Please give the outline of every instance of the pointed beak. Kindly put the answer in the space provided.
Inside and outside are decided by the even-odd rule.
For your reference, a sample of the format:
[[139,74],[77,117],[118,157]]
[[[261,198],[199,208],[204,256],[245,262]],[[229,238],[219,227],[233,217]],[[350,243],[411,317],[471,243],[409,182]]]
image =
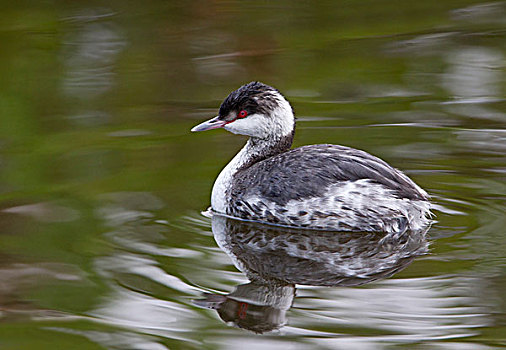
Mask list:
[[204,131],[214,129],[220,128],[224,127],[227,123],[228,122],[219,119],[219,116],[216,116],[216,117],[206,121],[196,126],[191,129],[192,132]]

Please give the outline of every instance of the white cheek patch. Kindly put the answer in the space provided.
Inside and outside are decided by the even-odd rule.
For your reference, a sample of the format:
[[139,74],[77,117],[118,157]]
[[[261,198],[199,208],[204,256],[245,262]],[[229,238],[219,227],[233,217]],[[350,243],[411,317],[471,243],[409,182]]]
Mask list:
[[294,127],[294,118],[289,105],[288,104],[288,109],[281,107],[274,109],[271,116],[266,116],[262,114],[254,114],[242,119],[240,118],[224,126],[224,129],[233,133],[238,134],[265,139],[265,138],[285,136],[291,133]]
[[279,135],[285,136],[289,134],[293,131],[295,122],[291,106],[288,101],[283,98],[278,101],[279,104],[277,108],[273,110],[272,117],[274,123],[273,127]]
[[[278,93],[273,92],[270,96],[271,102],[275,106],[267,115],[260,113],[252,114],[244,118],[237,118],[236,112],[230,112],[226,119],[230,122],[224,126],[224,129],[233,133],[238,134],[265,139],[271,138],[276,139],[291,134],[294,128],[295,121],[292,109],[288,101]],[[261,98],[254,95],[253,99],[257,101]],[[272,101],[273,98],[276,102]]]
[[260,114],[254,114],[245,118],[239,119],[229,123],[223,128],[226,130],[236,134],[240,134],[248,136],[264,138],[269,135],[269,127],[268,118]]

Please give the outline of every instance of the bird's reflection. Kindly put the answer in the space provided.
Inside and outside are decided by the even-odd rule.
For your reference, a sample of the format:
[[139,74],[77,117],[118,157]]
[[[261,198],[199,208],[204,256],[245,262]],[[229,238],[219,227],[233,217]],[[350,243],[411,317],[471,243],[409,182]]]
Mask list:
[[216,310],[224,322],[230,322],[239,327],[259,333],[275,330],[286,324],[286,312],[291,306],[295,293],[295,285],[332,286],[356,286],[391,276],[411,263],[415,257],[424,254],[429,250],[426,235],[427,229],[420,231],[407,231],[400,234],[389,234],[353,232],[336,232],[301,230],[283,228],[240,221],[217,215],[212,216],[212,229],[215,239],[222,250],[230,256],[236,267],[247,275],[250,283],[237,286],[233,292],[227,295],[213,294],[206,294],[205,298],[193,301],[195,305]]

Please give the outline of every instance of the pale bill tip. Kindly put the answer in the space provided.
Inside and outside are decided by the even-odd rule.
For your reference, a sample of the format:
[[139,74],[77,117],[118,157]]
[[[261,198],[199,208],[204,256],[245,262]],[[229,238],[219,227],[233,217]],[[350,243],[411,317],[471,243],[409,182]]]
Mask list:
[[226,122],[218,119],[220,117],[216,117],[211,119],[207,121],[205,121],[195,126],[191,129],[191,132],[196,132],[209,130],[213,129],[220,128],[226,125]]

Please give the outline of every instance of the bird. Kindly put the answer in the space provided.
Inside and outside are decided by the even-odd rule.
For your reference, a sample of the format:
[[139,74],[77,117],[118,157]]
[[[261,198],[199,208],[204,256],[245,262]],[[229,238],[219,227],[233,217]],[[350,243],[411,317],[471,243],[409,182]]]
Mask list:
[[245,145],[220,172],[213,186],[211,194],[211,213],[259,223],[304,229],[334,231],[401,232],[423,229],[431,223],[431,204],[429,195],[402,172],[379,158],[364,151],[340,145],[328,144],[307,145],[291,149],[295,133],[295,115],[292,107],[286,98],[276,88],[254,80],[231,92],[221,104],[217,116],[192,128],[192,132],[204,131],[221,128],[233,133],[249,137]]

